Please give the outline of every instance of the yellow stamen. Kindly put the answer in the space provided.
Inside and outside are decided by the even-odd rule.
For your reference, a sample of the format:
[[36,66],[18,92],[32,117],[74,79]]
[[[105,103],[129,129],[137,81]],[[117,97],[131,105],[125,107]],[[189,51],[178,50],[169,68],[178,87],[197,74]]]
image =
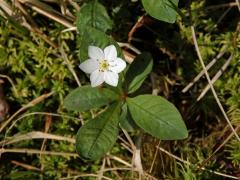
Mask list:
[[107,71],[109,67],[109,64],[107,60],[101,60],[99,63],[99,70],[102,71]]

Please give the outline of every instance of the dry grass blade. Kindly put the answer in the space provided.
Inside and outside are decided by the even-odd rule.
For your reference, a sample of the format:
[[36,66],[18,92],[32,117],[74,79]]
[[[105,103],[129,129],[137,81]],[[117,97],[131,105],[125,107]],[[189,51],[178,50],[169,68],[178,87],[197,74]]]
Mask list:
[[2,0],[0,4],[0,9],[1,9],[6,13],[9,15],[11,15],[12,14],[12,10],[9,4]]
[[[61,180],[76,179],[83,177],[98,177],[98,175],[96,174],[83,174],[79,175],[69,177],[61,178],[59,179]],[[102,176],[102,179],[110,180],[114,180],[105,176]]]
[[129,43],[118,42],[118,44],[120,47],[124,47],[128,48],[137,54],[141,54],[141,51],[139,50],[135,47]]
[[223,107],[221,103],[213,86],[205,65],[201,55],[197,41],[197,40],[194,27],[192,25],[191,27],[192,37],[193,39],[195,48],[197,52],[197,54],[203,69],[209,85],[210,85],[210,88],[217,103],[223,115],[231,129],[234,133],[234,134],[238,140],[239,142],[240,140],[240,138],[233,127]]
[[[8,5],[5,1],[1,1],[4,3],[2,5],[0,2],[0,8],[1,6],[0,10],[2,8],[4,13],[6,14],[3,16],[5,19],[9,19],[10,16],[12,20],[18,23],[22,26],[29,30],[30,31],[34,31],[32,27],[27,21],[24,16],[21,15],[23,14],[18,14],[18,17],[16,18],[14,10],[12,7],[13,6]],[[4,7],[5,5],[5,9]]]
[[62,114],[59,114],[47,112],[33,112],[31,113],[23,114],[23,115],[19,117],[19,118],[15,121],[20,120],[26,117],[36,115],[48,115],[58,117],[66,118],[75,120],[82,121],[82,119],[66,115]]
[[37,12],[57,22],[69,28],[74,27],[72,23],[68,20],[65,18],[68,16],[63,16],[62,14],[55,10],[50,6],[37,0],[31,1],[33,0],[17,0],[23,4],[25,4],[30,7]]
[[[206,159],[201,163],[200,164],[198,168],[198,169],[202,169],[212,158],[228,141],[234,136],[234,134],[232,131],[231,134],[217,147],[219,148],[215,148],[217,149]],[[240,126],[239,126],[235,128],[235,130],[237,133],[240,128]]]
[[[106,168],[105,167],[104,172],[111,171],[133,171],[138,172],[138,170],[137,169],[133,169],[129,167],[115,167],[113,168]],[[145,172],[144,171],[144,176],[146,176],[142,179],[148,178],[147,177],[152,179],[153,180],[158,180],[158,179]]]
[[69,4],[71,4],[78,12],[80,10],[80,6],[77,4],[78,3],[72,0],[68,0]]
[[[227,47],[228,46],[224,46],[223,50],[215,57],[211,60],[209,64],[207,64],[206,69],[207,70],[209,70],[217,61],[219,59],[226,53]],[[187,85],[182,91],[184,93],[185,93],[199,80],[204,74],[204,70],[200,70],[202,71]]]
[[124,160],[116,156],[110,155],[111,154],[107,155],[108,158],[109,156],[109,158],[119,162],[120,163],[121,163],[127,166],[128,167],[132,167],[132,165]]
[[21,167],[25,169],[33,171],[31,170],[36,171],[42,172],[41,171],[41,169],[35,167],[27,164],[12,160],[11,163]]
[[20,135],[16,135],[12,137],[7,140],[1,141],[0,143],[1,147],[3,145],[8,145],[19,142],[20,141],[36,139],[48,139],[62,141],[66,141],[71,143],[75,143],[75,139],[67,137],[56,135],[48,133],[46,133],[38,131],[32,131],[34,132],[30,132],[25,134]]
[[25,105],[12,115],[11,117],[1,124],[0,131],[1,133],[5,127],[19,114],[29,108],[43,101],[47,98],[53,95],[55,93],[51,92],[50,93],[44,94],[38,97],[30,102],[26,105]]
[[72,74],[79,87],[81,87],[81,85],[80,81],[75,72],[72,65],[69,60],[66,53],[65,52],[62,46],[60,44],[59,48],[60,46],[59,50],[63,59],[67,65],[67,66],[69,70]]
[[0,155],[4,153],[16,153],[31,154],[41,154],[48,155],[63,156],[78,157],[79,157],[77,153],[73,153],[61,152],[47,151],[43,151],[35,149],[9,149],[4,148],[0,149]]
[[[215,75],[212,79],[211,82],[211,84],[214,84],[219,78],[227,68],[230,64],[233,58],[233,54],[231,55],[230,56],[220,69]],[[203,98],[210,88],[210,87],[209,83],[204,89],[197,99],[197,101],[199,101]]]
[[239,11],[240,13],[240,1],[239,0],[235,0]]
[[[156,148],[156,151],[155,151],[153,159],[151,165],[149,172],[150,174],[152,172],[156,159],[158,152],[158,151]],[[159,140],[157,147],[158,148],[159,146],[160,148],[160,145],[161,141]]]
[[103,171],[105,167],[106,163],[106,159],[104,158],[103,157],[101,169],[99,170],[98,175],[96,180],[99,180],[103,179],[103,175],[104,175]]
[[13,89],[13,91],[17,98],[18,96],[19,98],[19,95],[15,86],[12,79],[8,76],[6,75],[0,74],[1,79],[2,78],[6,78],[9,82],[11,85]]
[[[163,152],[173,158],[181,162],[190,166],[192,166],[197,168],[199,167],[195,165],[190,163],[189,161],[184,160],[181,158],[175,155],[160,147],[155,147],[158,149],[162,152]],[[229,178],[233,179],[237,179],[239,178],[231,175],[230,175],[215,171],[209,170],[206,169],[202,167],[201,169],[212,173],[220,176]]]

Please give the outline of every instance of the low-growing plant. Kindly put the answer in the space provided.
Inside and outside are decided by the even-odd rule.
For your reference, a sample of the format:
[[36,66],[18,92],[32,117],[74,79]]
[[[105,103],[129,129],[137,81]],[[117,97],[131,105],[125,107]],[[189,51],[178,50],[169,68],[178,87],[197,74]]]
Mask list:
[[[100,158],[112,148],[117,139],[120,127],[127,130],[132,129],[142,129],[153,136],[163,140],[170,140],[183,139],[187,137],[188,133],[185,125],[180,114],[173,104],[162,97],[147,94],[139,95],[134,94],[140,87],[152,70],[153,63],[151,54],[144,52],[140,54],[136,57],[131,65],[122,73],[126,66],[121,50],[113,39],[106,34],[107,30],[112,29],[112,20],[108,15],[106,9],[98,1],[94,0],[83,5],[77,16],[77,27],[79,32],[80,60],[82,62],[79,67],[86,73],[90,74],[91,86],[83,86],[76,89],[67,96],[64,102],[65,107],[69,110],[73,110],[81,112],[106,105],[108,106],[106,110],[95,118],[90,120],[79,129],[76,139],[76,151],[84,158],[90,160],[96,160]],[[166,1],[160,2],[143,0],[143,6],[152,16],[161,20],[172,23],[176,21],[176,11],[177,1]],[[100,86],[103,82],[107,82],[108,86]],[[159,8],[163,10],[159,13]]]

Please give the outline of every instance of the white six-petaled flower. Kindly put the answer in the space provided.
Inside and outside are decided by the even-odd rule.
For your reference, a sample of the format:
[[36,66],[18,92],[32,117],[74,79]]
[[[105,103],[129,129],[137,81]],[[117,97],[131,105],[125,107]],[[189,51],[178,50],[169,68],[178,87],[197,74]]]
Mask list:
[[90,76],[91,86],[94,87],[98,86],[104,82],[112,86],[117,86],[119,77],[118,74],[119,73],[124,70],[126,66],[126,62],[117,56],[117,51],[114,45],[109,45],[111,46],[108,46],[103,50],[98,47],[94,46],[89,46],[88,49],[88,55],[90,59],[87,60],[80,64],[79,68],[86,73],[90,74]]

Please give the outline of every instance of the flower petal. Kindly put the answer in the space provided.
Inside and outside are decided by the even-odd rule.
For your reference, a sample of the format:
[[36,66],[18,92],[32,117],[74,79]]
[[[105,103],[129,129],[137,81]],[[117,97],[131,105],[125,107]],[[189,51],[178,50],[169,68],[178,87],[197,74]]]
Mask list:
[[88,49],[88,56],[92,59],[99,60],[100,59],[104,59],[104,52],[99,47],[93,46],[89,46]]
[[118,83],[118,78],[119,78],[118,74],[110,71],[106,71],[108,72],[104,72],[104,81],[108,84],[112,86],[116,87]]
[[117,51],[115,46],[113,45],[109,45],[111,46],[107,46],[104,50],[105,59],[108,60],[115,60],[117,57]]
[[79,68],[86,73],[90,73],[89,74],[98,69],[99,67],[99,65],[97,61],[92,59],[89,59],[85,61],[79,65]]
[[114,72],[116,73],[120,73],[122,71],[126,68],[126,62],[120,58],[118,58],[114,61],[109,63],[110,65],[109,69]]
[[98,86],[104,82],[104,73],[99,71],[100,70],[97,70],[93,72],[93,74],[92,72],[90,76],[91,86],[94,87]]

